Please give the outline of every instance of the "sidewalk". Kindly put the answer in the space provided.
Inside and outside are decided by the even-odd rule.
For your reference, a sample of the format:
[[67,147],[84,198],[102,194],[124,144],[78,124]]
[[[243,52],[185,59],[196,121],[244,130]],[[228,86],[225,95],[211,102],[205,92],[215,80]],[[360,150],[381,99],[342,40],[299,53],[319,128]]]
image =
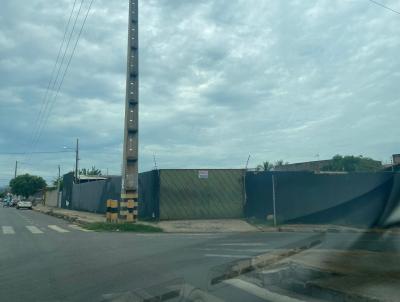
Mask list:
[[99,214],[87,212],[70,210],[66,209],[44,206],[39,204],[32,208],[33,210],[52,216],[82,225],[99,222],[106,222],[105,214]]
[[[255,277],[267,288],[278,288],[304,295],[308,298],[342,302],[347,301],[367,302],[390,301],[399,301],[400,291],[400,263],[398,259],[398,253],[394,252],[346,251],[312,249],[301,252],[285,258],[255,272]],[[275,256],[279,251],[275,251],[266,255],[262,260],[266,263]]]
[[[188,220],[166,221],[153,222],[139,221],[142,224],[156,226],[163,229],[164,232],[171,233],[213,233],[246,232],[300,232],[323,233],[383,233],[400,235],[400,228],[382,229],[367,229],[343,226],[331,225],[303,225],[299,224],[293,225],[284,225],[276,227],[260,224],[252,224],[240,219],[211,219],[209,220]],[[99,222],[106,222],[105,214],[101,214],[50,207],[38,204],[33,209],[36,211],[82,225]]]
[[396,227],[397,228],[383,229],[377,229],[359,228],[346,226],[332,225],[313,225],[297,224],[277,226],[277,227],[256,224],[255,227],[257,227],[260,231],[265,232],[304,232],[327,233],[381,233],[396,234],[400,235],[400,228]]
[[332,275],[326,278],[322,278],[308,281],[306,285],[309,289],[320,297],[330,298],[336,301],[343,301],[337,298],[343,298],[348,297],[350,301],[399,301],[400,291],[400,264],[397,252],[344,251],[331,251],[311,250],[295,256],[289,260],[293,263],[302,264],[306,267],[315,269],[321,272],[328,272]]
[[248,232],[259,232],[260,230],[254,226],[241,219],[210,219],[208,220],[187,220],[165,221],[161,221],[157,223],[157,226],[161,228],[166,232],[175,233],[213,233]]
[[[190,220],[168,221],[153,222],[139,221],[139,224],[155,226],[161,228],[164,232],[171,233],[205,233],[249,232],[259,232],[258,229],[245,221],[240,219],[223,219],[219,220]],[[56,217],[82,225],[99,222],[106,222],[105,215],[103,214],[98,214],[87,212],[43,206],[44,205],[36,205],[33,209],[39,212]]]

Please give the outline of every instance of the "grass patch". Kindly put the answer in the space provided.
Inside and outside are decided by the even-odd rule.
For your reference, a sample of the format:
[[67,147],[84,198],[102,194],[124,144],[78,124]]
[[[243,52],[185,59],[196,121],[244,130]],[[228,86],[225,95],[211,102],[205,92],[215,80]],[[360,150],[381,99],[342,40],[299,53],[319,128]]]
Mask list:
[[98,223],[92,223],[85,226],[85,228],[90,230],[97,231],[102,232],[100,231],[119,232],[152,232],[152,233],[156,232],[160,232],[164,231],[161,228],[149,225],[146,225],[138,223],[106,223],[100,222]]

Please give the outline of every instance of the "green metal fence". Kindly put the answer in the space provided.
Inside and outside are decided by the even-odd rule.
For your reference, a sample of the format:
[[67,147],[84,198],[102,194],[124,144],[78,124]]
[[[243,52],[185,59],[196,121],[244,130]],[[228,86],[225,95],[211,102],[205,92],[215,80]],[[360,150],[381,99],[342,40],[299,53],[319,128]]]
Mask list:
[[221,218],[238,218],[243,217],[244,197],[244,187],[243,183],[244,175],[244,171],[237,169],[191,169],[167,170],[159,170],[160,183],[159,200],[159,217],[161,220],[176,219],[198,219]]

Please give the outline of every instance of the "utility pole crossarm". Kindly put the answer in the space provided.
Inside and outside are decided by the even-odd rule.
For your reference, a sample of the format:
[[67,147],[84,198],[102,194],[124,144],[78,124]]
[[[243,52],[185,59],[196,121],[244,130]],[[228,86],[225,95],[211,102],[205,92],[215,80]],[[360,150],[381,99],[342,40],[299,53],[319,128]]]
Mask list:
[[120,216],[128,221],[135,221],[137,217],[138,181],[138,95],[139,97],[138,74],[139,70],[138,65],[138,0],[129,0],[129,15],[128,38],[127,63],[126,89],[125,108],[124,142],[123,157],[123,168],[120,212]]

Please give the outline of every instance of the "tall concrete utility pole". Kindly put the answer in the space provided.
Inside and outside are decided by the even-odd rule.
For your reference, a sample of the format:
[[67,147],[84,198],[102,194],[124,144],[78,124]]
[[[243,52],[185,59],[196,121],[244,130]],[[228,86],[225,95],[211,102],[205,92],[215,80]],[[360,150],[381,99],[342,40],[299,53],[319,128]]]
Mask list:
[[138,63],[138,0],[129,0],[128,42],[127,59],[126,93],[125,106],[124,144],[123,149],[123,163],[121,196],[120,211],[120,218],[129,221],[136,221],[137,217],[138,185],[138,98],[139,94],[138,77],[139,68]]
[[18,177],[17,176],[18,165],[18,161],[16,161],[15,164],[14,178]]
[[60,202],[59,204],[60,198],[59,199],[60,195],[60,190],[61,176],[60,165],[58,165],[58,176],[57,180],[58,178],[57,185],[57,207],[60,207]]

